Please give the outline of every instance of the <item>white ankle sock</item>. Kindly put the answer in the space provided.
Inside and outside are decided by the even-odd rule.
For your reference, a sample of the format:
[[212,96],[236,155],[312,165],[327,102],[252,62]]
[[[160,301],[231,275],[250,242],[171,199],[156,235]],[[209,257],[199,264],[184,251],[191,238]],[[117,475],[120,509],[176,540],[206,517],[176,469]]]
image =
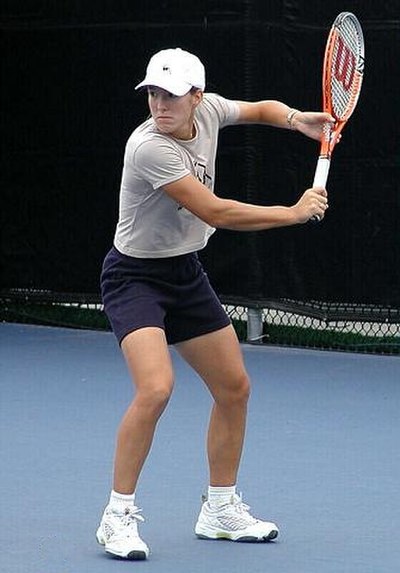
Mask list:
[[212,505],[221,505],[225,504],[230,503],[232,497],[236,492],[236,485],[231,486],[208,486],[208,502]]
[[135,493],[131,494],[121,494],[112,490],[110,496],[109,505],[113,508],[117,510],[122,510],[126,508],[126,507],[130,507],[134,506],[135,498]]

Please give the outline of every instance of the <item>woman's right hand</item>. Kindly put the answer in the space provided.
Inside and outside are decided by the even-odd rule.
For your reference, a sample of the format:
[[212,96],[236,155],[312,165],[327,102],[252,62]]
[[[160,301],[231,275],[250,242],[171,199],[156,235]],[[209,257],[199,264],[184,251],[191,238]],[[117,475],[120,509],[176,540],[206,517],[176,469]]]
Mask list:
[[299,223],[305,223],[314,217],[316,217],[320,220],[324,218],[325,212],[328,207],[327,189],[320,187],[313,187],[315,188],[310,188],[305,191],[299,200],[293,207],[294,210]]

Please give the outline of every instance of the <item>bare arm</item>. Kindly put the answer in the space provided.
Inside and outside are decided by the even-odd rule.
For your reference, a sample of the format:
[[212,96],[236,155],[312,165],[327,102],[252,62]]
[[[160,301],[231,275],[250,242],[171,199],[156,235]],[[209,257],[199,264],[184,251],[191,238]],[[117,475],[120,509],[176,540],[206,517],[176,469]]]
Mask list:
[[323,128],[326,123],[334,124],[334,120],[331,115],[324,112],[306,112],[294,110],[282,102],[274,100],[265,100],[257,102],[238,102],[240,110],[239,115],[239,123],[251,124],[252,123],[268,125],[276,127],[296,130],[311,138],[319,141],[323,133]]
[[308,189],[294,206],[259,206],[228,199],[223,199],[216,196],[204,185],[191,175],[187,175],[179,180],[164,186],[164,191],[179,204],[213,227],[242,231],[255,231],[293,225],[307,222],[312,216],[317,215],[322,218],[327,207],[327,198],[325,189],[320,188]]

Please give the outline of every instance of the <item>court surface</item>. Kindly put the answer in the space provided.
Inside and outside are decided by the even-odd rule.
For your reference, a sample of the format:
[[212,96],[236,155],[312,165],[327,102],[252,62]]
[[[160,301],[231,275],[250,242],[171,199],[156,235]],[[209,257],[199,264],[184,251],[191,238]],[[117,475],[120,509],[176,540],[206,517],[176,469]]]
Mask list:
[[117,573],[136,570],[158,573],[398,573],[400,566],[400,358],[244,345],[243,349],[252,384],[247,437],[238,486],[256,515],[277,521],[282,531],[278,541],[268,544],[236,544],[225,541],[207,541],[195,539],[193,527],[208,480],[204,445],[210,400],[201,382],[173,350],[177,385],[168,409],[164,415],[138,489],[137,502],[147,518],[140,531],[152,550],[147,562],[127,562],[108,558],[96,543],[94,533],[109,493],[115,430],[131,396],[131,385],[123,359],[111,333],[0,323],[0,443],[1,451],[0,480],[1,493],[0,528],[2,535],[0,565],[1,573]]

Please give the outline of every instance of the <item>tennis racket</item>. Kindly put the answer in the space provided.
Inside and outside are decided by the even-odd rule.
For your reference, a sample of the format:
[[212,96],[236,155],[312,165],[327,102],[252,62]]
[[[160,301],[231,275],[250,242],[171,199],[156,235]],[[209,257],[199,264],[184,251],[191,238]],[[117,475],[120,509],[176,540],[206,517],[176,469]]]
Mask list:
[[[356,107],[361,90],[364,68],[364,40],[361,26],[355,15],[349,12],[342,12],[336,18],[331,28],[326,44],[323,64],[322,87],[323,111],[330,113],[335,120],[334,125],[326,124],[321,142],[320,152],[315,172],[313,186],[325,187],[328,177],[332,154],[341,132]],[[320,221],[320,217],[314,216],[312,221]]]

